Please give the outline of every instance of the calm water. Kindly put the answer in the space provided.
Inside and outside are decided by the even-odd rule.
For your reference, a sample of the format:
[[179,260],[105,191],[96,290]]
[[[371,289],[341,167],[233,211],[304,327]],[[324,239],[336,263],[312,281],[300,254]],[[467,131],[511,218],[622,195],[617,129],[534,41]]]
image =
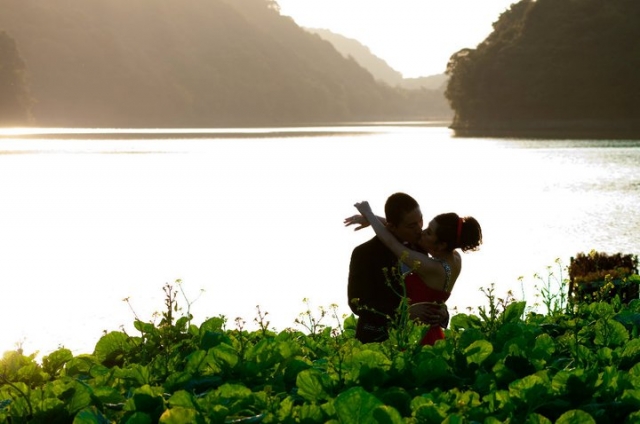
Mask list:
[[[30,138],[0,137],[0,297],[0,352],[22,343],[26,352],[48,353],[62,345],[78,353],[90,353],[104,330],[132,329],[134,312],[145,321],[163,309],[163,284],[180,279],[196,322],[223,313],[233,328],[235,317],[243,317],[251,327],[258,305],[277,330],[295,326],[294,319],[307,308],[302,299],[309,298],[312,310],[338,303],[340,313],[346,313],[346,278],[351,248],[371,237],[370,230],[355,232],[341,224],[344,217],[354,213],[353,202],[367,199],[381,215],[386,197],[396,191],[407,191],[419,200],[426,219],[448,210],[476,217],[483,226],[485,242],[481,250],[464,256],[464,270],[448,305],[462,309],[487,303],[479,288],[495,284],[497,295],[504,296],[508,290],[534,304],[536,273],[546,275],[549,266],[558,274],[557,258],[566,266],[572,255],[594,249],[609,252],[640,253],[640,141],[455,139],[447,128],[436,126],[376,126],[358,127],[155,132],[60,130],[56,136],[43,131]],[[129,298],[134,311],[122,299]]]

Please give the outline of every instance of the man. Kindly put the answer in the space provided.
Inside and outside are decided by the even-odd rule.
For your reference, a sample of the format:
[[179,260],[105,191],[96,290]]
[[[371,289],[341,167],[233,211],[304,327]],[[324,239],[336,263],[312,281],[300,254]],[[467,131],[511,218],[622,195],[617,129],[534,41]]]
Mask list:
[[[363,343],[385,341],[388,337],[388,327],[396,316],[402,290],[399,283],[394,277],[393,268],[398,268],[399,260],[376,236],[357,247],[352,251],[348,281],[348,298],[350,308],[358,317],[355,337]],[[388,198],[385,204],[386,227],[402,242],[411,245],[417,243],[421,236],[423,223],[422,213],[416,200],[404,193],[395,193]],[[355,216],[345,220],[346,225],[359,224],[358,230],[367,226]],[[448,323],[448,313],[444,307],[444,312],[436,312],[437,316],[435,322],[440,322],[444,313]],[[434,322],[434,318],[432,314],[430,322]]]

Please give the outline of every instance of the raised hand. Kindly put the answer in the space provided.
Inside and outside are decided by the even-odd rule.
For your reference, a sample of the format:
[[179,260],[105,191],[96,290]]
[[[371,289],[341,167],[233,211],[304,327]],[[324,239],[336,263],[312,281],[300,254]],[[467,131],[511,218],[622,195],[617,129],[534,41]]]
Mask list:
[[355,215],[345,218],[344,221],[345,226],[356,225],[358,226],[353,231],[357,231],[367,227],[370,225],[366,218],[364,218],[364,216],[357,214],[359,215]]

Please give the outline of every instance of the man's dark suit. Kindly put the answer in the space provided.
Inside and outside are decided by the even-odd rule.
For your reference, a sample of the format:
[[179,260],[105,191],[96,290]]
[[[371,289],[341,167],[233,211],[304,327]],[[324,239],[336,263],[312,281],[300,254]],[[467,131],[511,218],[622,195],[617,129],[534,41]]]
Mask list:
[[[395,317],[397,308],[400,302],[400,296],[396,293],[401,293],[399,283],[393,279],[392,267],[398,267],[398,258],[375,236],[370,240],[356,247],[352,253],[349,271],[348,284],[348,297],[350,309],[359,317],[356,332],[356,338],[364,343],[383,341],[388,338],[388,328],[390,321],[386,316]],[[387,285],[383,268],[388,268],[388,275],[396,292]],[[353,303],[354,299],[358,299],[358,304]],[[362,310],[365,306],[368,310]],[[369,311],[372,309],[378,312]]]

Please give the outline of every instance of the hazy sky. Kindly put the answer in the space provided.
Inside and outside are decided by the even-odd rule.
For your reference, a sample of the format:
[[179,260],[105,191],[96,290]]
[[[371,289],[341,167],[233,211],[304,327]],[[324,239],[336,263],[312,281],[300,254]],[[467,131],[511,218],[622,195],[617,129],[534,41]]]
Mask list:
[[277,0],[282,14],[292,17],[299,26],[328,29],[344,36],[358,40],[405,77],[426,76],[444,72],[449,58],[455,52],[466,47],[474,48],[492,32],[492,23],[517,0]]

